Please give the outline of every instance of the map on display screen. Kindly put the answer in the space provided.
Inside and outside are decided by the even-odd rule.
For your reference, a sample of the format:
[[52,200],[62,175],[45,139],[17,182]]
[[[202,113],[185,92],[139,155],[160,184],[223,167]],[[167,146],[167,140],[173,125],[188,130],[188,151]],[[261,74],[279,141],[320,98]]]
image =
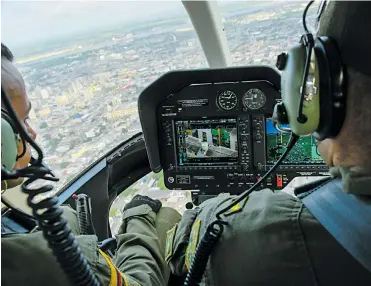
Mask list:
[[[314,164],[324,164],[323,160],[318,152],[315,139],[313,136],[307,136],[305,137],[301,137],[282,163],[286,165]],[[283,133],[277,130],[274,126],[272,121],[268,119],[266,122],[266,136],[267,158],[267,164],[274,164],[280,157],[285,150],[290,137],[290,133]],[[287,125],[279,125],[285,127],[290,127]]]

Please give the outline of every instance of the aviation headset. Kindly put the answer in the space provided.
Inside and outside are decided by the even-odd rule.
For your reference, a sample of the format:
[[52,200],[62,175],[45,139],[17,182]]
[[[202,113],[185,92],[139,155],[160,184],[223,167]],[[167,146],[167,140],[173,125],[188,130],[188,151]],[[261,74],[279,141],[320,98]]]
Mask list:
[[17,152],[18,147],[19,143],[19,135],[14,126],[9,116],[6,111],[2,107],[1,114],[1,161],[2,165],[7,169],[5,170],[11,171],[14,167],[18,157]]
[[[16,161],[24,156],[26,152],[26,147],[25,149],[26,144],[25,139],[21,136],[9,114],[9,113],[2,105],[1,110],[1,162],[2,166],[4,166],[7,171],[12,171],[16,163]],[[18,149],[20,142],[22,142],[23,150],[21,154],[18,154]],[[6,95],[2,87],[1,86],[1,93],[3,99]]]
[[[2,106],[1,109],[1,162],[2,166],[4,166],[7,171],[12,171],[16,163],[19,158],[23,157],[26,152],[25,144],[26,144],[25,140],[19,133],[8,111]],[[22,142],[23,150],[19,156],[18,149],[20,142]],[[2,98],[5,98],[6,94],[1,86],[1,92]]]
[[[313,134],[316,139],[320,140],[336,137],[340,131],[345,118],[346,103],[345,88],[346,85],[344,69],[336,42],[328,36],[315,37],[309,32],[305,20],[308,9],[314,1],[310,1],[306,7],[303,14],[303,23],[305,34],[301,38],[300,43],[291,48],[287,54],[283,53],[277,57],[277,68],[282,71],[281,78],[281,88],[282,102],[276,104],[272,118],[281,124],[289,124],[292,132],[297,135],[301,136]],[[319,19],[326,5],[326,1],[324,1],[319,9],[317,21]]]

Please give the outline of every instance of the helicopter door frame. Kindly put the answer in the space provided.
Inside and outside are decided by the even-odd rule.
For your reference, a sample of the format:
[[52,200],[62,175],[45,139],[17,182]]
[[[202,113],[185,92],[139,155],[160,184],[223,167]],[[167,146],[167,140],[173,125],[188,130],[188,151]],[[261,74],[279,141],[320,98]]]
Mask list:
[[190,18],[194,28],[197,34],[208,63],[210,68],[223,68],[232,65],[231,56],[224,27],[217,2],[215,1],[194,1],[182,0],[182,3],[186,10]]

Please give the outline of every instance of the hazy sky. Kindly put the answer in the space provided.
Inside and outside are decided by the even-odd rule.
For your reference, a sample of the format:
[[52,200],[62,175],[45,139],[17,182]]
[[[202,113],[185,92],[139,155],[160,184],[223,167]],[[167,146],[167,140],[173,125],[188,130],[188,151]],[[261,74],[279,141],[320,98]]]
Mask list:
[[163,13],[167,15],[172,11],[176,10],[180,11],[184,10],[181,0],[165,1],[65,1],[7,1],[1,0],[1,40],[11,47],[21,43],[25,43],[39,39],[50,38],[51,35],[55,36],[72,33],[97,27],[103,27],[125,22],[145,19],[151,15]]

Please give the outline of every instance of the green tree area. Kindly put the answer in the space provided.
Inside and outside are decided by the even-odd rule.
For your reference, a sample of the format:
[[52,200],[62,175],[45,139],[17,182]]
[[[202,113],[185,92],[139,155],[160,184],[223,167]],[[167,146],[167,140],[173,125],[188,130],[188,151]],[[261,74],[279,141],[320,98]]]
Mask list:
[[40,129],[43,129],[48,127],[48,126],[46,122],[42,122],[39,126]]
[[60,168],[62,169],[66,168],[69,164],[68,162],[63,162],[61,163],[60,164]]
[[49,146],[53,149],[55,149],[61,141],[61,139],[51,138],[53,139],[50,139],[48,143],[49,143]]
[[162,176],[157,182],[157,187],[158,187],[162,190],[166,191],[169,189],[165,186],[164,182],[164,178]]
[[162,171],[158,173],[156,173],[152,172],[152,178],[156,180],[158,180],[162,178],[163,178],[163,171]]
[[163,171],[162,171],[158,173],[152,173],[152,178],[156,180],[157,182],[157,187],[161,189],[162,190],[166,190],[167,192],[168,188],[165,186],[164,181]]
[[[167,191],[168,191],[168,189],[165,185],[164,182],[163,171],[162,171],[158,173],[152,173],[148,175],[148,179],[150,180],[152,178],[156,180],[156,186],[162,190]],[[131,186],[130,186],[121,193],[120,196],[124,196],[125,197],[131,195],[133,195],[134,196],[137,191],[137,190],[133,185]]]
[[137,191],[137,189],[136,189],[132,186],[131,186],[127,188],[120,194],[120,196],[124,196],[125,197],[130,195],[134,195]]
[[117,209],[116,208],[112,208],[109,213],[109,217],[114,217],[116,215]]

